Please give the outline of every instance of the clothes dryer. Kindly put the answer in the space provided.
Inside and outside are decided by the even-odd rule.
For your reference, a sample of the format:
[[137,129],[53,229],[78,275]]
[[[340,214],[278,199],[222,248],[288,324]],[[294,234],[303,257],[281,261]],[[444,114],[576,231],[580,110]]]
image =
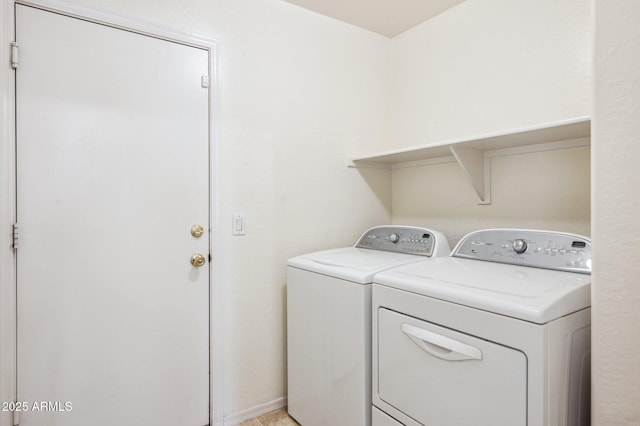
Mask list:
[[373,426],[422,425],[457,426],[542,426],[589,425],[591,244],[587,238],[565,233],[526,230],[494,229],[473,232],[462,239],[450,256],[399,267],[376,275],[372,291],[373,315]]
[[323,251],[300,256],[289,259],[287,271],[288,413],[304,426],[369,426],[371,422],[371,285],[376,273],[400,265],[422,261],[430,257],[447,256],[450,251],[446,238],[439,232],[425,228],[401,226],[382,226],[368,229],[354,246]]

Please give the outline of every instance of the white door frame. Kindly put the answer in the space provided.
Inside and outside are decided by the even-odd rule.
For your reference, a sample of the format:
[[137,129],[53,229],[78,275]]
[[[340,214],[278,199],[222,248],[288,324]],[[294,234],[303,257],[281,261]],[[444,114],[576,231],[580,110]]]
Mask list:
[[[15,78],[9,61],[11,44],[14,40],[15,28],[15,4],[22,4],[118,28],[207,50],[210,58],[209,68],[210,84],[209,98],[210,192],[210,225],[211,229],[210,250],[213,260],[210,266],[210,400],[210,421],[216,425],[223,423],[224,380],[222,367],[223,307],[223,252],[219,233],[222,228],[220,209],[220,187],[221,164],[219,142],[218,60],[217,55],[218,43],[214,40],[166,29],[124,17],[81,7],[58,0],[4,0],[0,10],[0,45],[0,62],[4,68],[0,75],[0,119],[2,123],[0,134],[0,401],[16,401],[16,283],[16,269],[15,254],[12,247],[12,225],[16,222],[15,139]],[[0,411],[0,426],[12,426],[13,420],[10,412]]]

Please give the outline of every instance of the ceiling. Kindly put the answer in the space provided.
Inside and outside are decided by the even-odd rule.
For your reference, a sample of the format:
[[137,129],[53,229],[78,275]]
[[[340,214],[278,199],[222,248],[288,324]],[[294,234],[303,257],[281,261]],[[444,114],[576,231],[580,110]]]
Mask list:
[[393,37],[430,18],[460,3],[465,0],[283,0],[288,2],[336,19],[380,34],[389,37]]

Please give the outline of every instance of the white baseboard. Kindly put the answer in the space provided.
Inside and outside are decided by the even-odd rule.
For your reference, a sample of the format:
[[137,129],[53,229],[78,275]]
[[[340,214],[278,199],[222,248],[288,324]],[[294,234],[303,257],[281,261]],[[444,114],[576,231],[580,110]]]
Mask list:
[[225,426],[231,426],[236,425],[246,420],[283,408],[287,406],[287,397],[281,397],[274,400],[228,415],[224,417],[223,424]]

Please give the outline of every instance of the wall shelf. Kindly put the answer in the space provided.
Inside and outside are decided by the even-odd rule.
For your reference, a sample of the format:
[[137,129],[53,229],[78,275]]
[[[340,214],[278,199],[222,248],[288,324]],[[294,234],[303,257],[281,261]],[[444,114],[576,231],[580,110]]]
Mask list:
[[448,162],[457,162],[471,182],[480,200],[480,204],[490,204],[490,161],[492,157],[579,147],[590,145],[590,116],[585,116],[572,119],[475,137],[457,139],[394,150],[352,158],[347,166],[358,168],[382,168],[391,169],[418,166]]

